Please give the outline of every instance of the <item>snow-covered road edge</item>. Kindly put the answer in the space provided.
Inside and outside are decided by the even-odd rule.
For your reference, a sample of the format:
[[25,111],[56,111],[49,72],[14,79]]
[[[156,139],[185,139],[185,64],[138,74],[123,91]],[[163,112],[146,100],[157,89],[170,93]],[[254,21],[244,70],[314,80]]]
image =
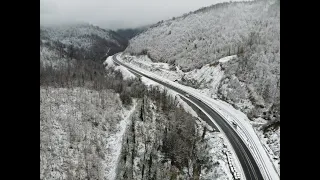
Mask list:
[[[197,117],[198,117],[197,113],[183,100],[179,97],[182,96],[187,99],[189,98],[185,96],[185,95],[175,91],[156,82],[146,77],[142,76],[141,78],[142,82],[146,85],[149,85],[161,87],[161,89],[166,89],[168,93],[174,97],[176,97],[179,102],[179,104],[183,107],[185,111],[191,114],[192,116]],[[232,157],[232,165],[235,171],[234,173],[238,174],[241,180],[245,180],[246,179],[242,167],[238,158],[236,155],[232,145],[231,145],[226,136],[223,132],[221,128],[218,125],[217,127],[221,133],[222,138],[225,140],[225,146],[231,151],[227,151],[229,152],[229,156]],[[213,122],[215,122],[214,121],[210,115],[206,113],[203,109],[192,101],[189,101],[193,104],[199,109]],[[231,174],[227,174],[230,178],[234,175]],[[224,170],[227,172],[230,170]],[[224,161],[221,162],[225,163]]]
[[[196,89],[186,86],[180,84],[169,80],[150,72],[143,69],[135,66],[131,64],[125,63],[126,65],[135,69],[154,78],[183,90],[191,94],[202,101],[208,105],[231,124],[232,121],[234,121],[238,124],[240,131],[238,130],[236,131],[245,143],[255,159],[265,179],[270,179],[275,180],[280,179],[280,176],[266,152],[256,133],[254,131],[251,125],[245,119],[248,117],[240,111],[236,110],[231,106],[229,107],[224,104],[224,102],[215,100],[208,97],[198,92]],[[121,53],[115,55],[119,59]]]

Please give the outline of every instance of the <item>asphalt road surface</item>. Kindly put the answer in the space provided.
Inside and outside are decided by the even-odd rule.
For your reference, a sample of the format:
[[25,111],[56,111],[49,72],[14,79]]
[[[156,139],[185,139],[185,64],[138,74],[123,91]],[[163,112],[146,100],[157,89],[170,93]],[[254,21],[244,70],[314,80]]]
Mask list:
[[[232,127],[216,112],[212,109],[206,104],[201,101],[190,94],[189,95],[188,99],[200,107],[215,120],[215,122],[222,130],[224,132],[230,143],[233,147],[242,167],[245,176],[247,180],[263,180],[263,177],[258,166],[253,157],[251,153],[245,144]],[[134,69],[122,63],[116,59],[116,55],[113,56],[113,61],[117,64],[121,65],[125,67],[132,72],[141,76],[144,76],[177,92],[184,95],[189,94],[184,91],[171,85],[149,76]],[[216,128],[212,121],[208,122],[209,126],[210,125],[214,128]]]

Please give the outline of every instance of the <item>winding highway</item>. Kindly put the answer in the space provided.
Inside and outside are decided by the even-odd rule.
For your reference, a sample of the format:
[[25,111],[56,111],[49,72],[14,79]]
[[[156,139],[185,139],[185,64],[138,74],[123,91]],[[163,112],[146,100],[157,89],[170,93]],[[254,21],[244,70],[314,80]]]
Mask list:
[[[216,111],[200,100],[191,94],[188,95],[188,100],[192,101],[193,103],[197,105],[210,116],[215,121],[216,125],[211,121],[206,120],[210,126],[214,127],[219,126],[220,128],[228,139],[234,150],[236,155],[240,162],[246,180],[262,180],[264,179],[260,170],[253,156],[248,148],[237,133],[235,131]],[[117,59],[117,55],[113,55],[113,61],[117,64],[122,65],[135,74],[146,77],[173,90],[179,93],[184,95],[189,94],[183,90],[173,86],[153,77],[151,77],[144,73],[140,72],[125,64],[121,62]]]

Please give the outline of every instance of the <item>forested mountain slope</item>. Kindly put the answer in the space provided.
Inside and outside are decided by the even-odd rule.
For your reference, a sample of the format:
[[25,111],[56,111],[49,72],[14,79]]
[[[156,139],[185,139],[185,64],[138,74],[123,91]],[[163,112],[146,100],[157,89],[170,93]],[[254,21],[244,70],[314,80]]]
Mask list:
[[112,55],[116,53],[125,49],[128,43],[127,39],[123,38],[114,31],[102,29],[96,26],[85,24],[79,24],[77,25],[68,25],[49,27],[40,26],[40,58],[43,60],[57,61],[58,60],[62,61],[66,58],[71,59],[87,59],[100,62],[105,59],[106,55]]
[[123,37],[129,40],[130,39],[136,36],[148,28],[147,26],[143,26],[145,27],[134,28],[120,29],[116,30],[116,34],[117,33]]
[[139,55],[144,54],[149,56],[153,61],[166,62],[180,66],[183,71],[189,71],[200,68],[207,64],[211,64],[215,65],[219,59],[230,55],[238,55],[233,60],[220,64],[221,68],[225,73],[219,84],[218,94],[220,98],[230,102],[236,103],[245,99],[249,99],[256,108],[252,109],[251,116],[254,117],[266,110],[272,113],[272,117],[278,118],[280,114],[280,0],[260,0],[258,1],[222,3],[203,8],[176,18],[160,22],[152,26],[144,32],[130,40],[129,47],[124,51],[133,55]]

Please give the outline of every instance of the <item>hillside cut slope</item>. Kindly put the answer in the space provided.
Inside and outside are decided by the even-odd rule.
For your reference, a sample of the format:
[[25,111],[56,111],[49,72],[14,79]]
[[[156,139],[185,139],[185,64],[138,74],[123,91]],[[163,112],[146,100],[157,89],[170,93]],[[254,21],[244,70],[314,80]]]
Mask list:
[[260,116],[264,113],[266,119],[279,120],[280,112],[280,0],[260,0],[259,1],[222,3],[203,8],[179,17],[157,23],[142,33],[130,40],[129,47],[124,51],[133,55],[148,55],[150,59],[156,62],[164,62],[181,67],[184,72],[199,69],[205,65],[217,63],[220,58],[232,55],[236,55],[234,59],[225,63],[220,64],[221,68],[225,73],[219,84],[218,92],[218,96],[229,103],[234,104],[245,99],[249,99],[255,107],[249,114],[252,118]]

